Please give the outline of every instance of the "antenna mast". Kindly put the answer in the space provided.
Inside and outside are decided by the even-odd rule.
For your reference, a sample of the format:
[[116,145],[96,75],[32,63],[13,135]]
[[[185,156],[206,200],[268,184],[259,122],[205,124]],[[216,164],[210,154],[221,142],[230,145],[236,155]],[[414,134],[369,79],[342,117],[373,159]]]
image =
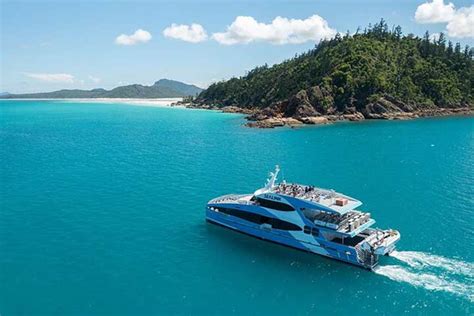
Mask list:
[[270,172],[270,177],[267,181],[267,183],[265,187],[266,190],[272,189],[275,185],[279,171],[280,171],[280,169],[278,165],[275,166],[275,170],[274,172]]

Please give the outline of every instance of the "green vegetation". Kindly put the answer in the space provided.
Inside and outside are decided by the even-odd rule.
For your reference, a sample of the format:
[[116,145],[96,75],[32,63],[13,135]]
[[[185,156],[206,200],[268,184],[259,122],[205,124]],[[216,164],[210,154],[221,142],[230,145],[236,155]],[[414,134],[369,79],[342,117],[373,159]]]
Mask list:
[[310,103],[319,113],[338,112],[348,112],[362,109],[368,104],[384,97],[408,104],[411,108],[458,107],[473,106],[473,86],[474,82],[473,49],[448,42],[442,33],[437,40],[431,40],[428,31],[422,39],[410,34],[403,37],[400,25],[390,30],[383,18],[379,23],[369,27],[362,32],[358,31],[353,35],[337,36],[330,40],[324,40],[307,52],[288,60],[270,67],[266,65],[253,69],[244,76],[213,84],[207,89],[200,93],[195,103],[218,106],[238,106],[244,108],[264,108],[295,97],[299,98],[304,89]]
[[111,90],[100,89],[86,90],[80,90],[76,89],[72,90],[62,90],[51,92],[24,94],[12,94],[0,95],[0,98],[146,98],[163,98],[178,97],[195,96],[203,90],[195,86],[172,80],[165,79],[161,79],[151,86],[147,86],[136,84],[118,87]]

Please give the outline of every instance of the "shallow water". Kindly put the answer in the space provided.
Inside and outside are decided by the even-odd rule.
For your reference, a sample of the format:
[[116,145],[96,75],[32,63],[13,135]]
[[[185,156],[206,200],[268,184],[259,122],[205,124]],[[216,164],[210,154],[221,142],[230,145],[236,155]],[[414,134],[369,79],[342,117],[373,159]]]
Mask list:
[[[25,314],[290,314],[402,314],[472,314],[474,310],[473,284],[474,240],[473,214],[474,210],[474,118],[419,119],[414,121],[349,123],[294,129],[257,130],[243,127],[242,116],[208,111],[130,106],[121,104],[80,104],[49,101],[0,101],[1,204],[0,215],[0,311],[2,315]],[[280,163],[284,179],[335,189],[364,201],[362,210],[371,212],[380,228],[397,228],[403,236],[394,257],[384,257],[375,273],[329,259],[265,242],[208,224],[204,220],[205,201],[222,194],[251,192],[264,184],[267,173]]]

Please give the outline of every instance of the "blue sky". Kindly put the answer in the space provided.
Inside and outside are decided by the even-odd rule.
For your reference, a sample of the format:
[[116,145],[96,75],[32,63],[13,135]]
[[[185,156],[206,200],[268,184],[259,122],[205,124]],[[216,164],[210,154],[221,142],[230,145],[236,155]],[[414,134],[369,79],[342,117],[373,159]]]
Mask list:
[[[473,46],[472,14],[474,7],[471,1],[455,1],[451,4],[442,0],[437,0],[437,8],[432,0],[392,1],[379,0],[357,1],[162,1],[129,2],[125,1],[58,1],[52,2],[36,1],[18,2],[1,0],[0,50],[1,66],[0,91],[7,91],[11,93],[49,91],[65,88],[89,89],[99,87],[108,88],[131,83],[151,84],[162,77],[205,86],[214,81],[241,75],[258,65],[276,63],[313,47],[317,38],[335,31],[345,33],[378,21],[382,16],[391,25],[401,24],[404,33],[413,33],[421,36],[426,29],[433,33],[445,32],[451,34],[448,39]],[[271,22],[278,16],[295,20],[291,23],[283,21],[283,33],[288,32],[290,37],[274,37],[273,33],[277,26]],[[162,32],[173,24],[180,25],[199,24],[199,28],[186,36],[187,28],[175,29],[166,36]],[[415,11],[426,1],[428,6],[415,19]],[[146,32],[136,37],[126,37],[140,29]],[[219,42],[213,33],[224,33]],[[315,26],[307,31],[301,30],[306,25]],[[122,33],[126,42],[117,39]],[[315,20],[308,19],[315,15],[320,16]],[[234,22],[234,28],[226,30]],[[252,21],[260,24],[255,28]],[[235,20],[240,16],[249,18]],[[327,24],[321,28],[322,21]]]

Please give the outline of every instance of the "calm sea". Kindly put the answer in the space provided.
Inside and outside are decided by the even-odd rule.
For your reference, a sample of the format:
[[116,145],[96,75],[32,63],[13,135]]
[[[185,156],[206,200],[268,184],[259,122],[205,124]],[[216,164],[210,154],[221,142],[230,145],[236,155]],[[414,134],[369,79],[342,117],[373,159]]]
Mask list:
[[[120,104],[66,103],[47,101],[0,101],[0,315],[186,314],[245,314],[330,315],[474,314],[474,118],[421,119],[412,121],[343,123],[328,126],[263,130],[244,128],[242,116],[208,111],[135,106]],[[204,221],[204,206],[209,199],[227,193],[247,193],[261,187],[275,164],[281,165],[284,179],[335,189],[364,201],[362,210],[371,212],[380,228],[397,228],[403,236],[394,257],[384,257],[375,273],[342,263],[262,241],[208,224]]]

